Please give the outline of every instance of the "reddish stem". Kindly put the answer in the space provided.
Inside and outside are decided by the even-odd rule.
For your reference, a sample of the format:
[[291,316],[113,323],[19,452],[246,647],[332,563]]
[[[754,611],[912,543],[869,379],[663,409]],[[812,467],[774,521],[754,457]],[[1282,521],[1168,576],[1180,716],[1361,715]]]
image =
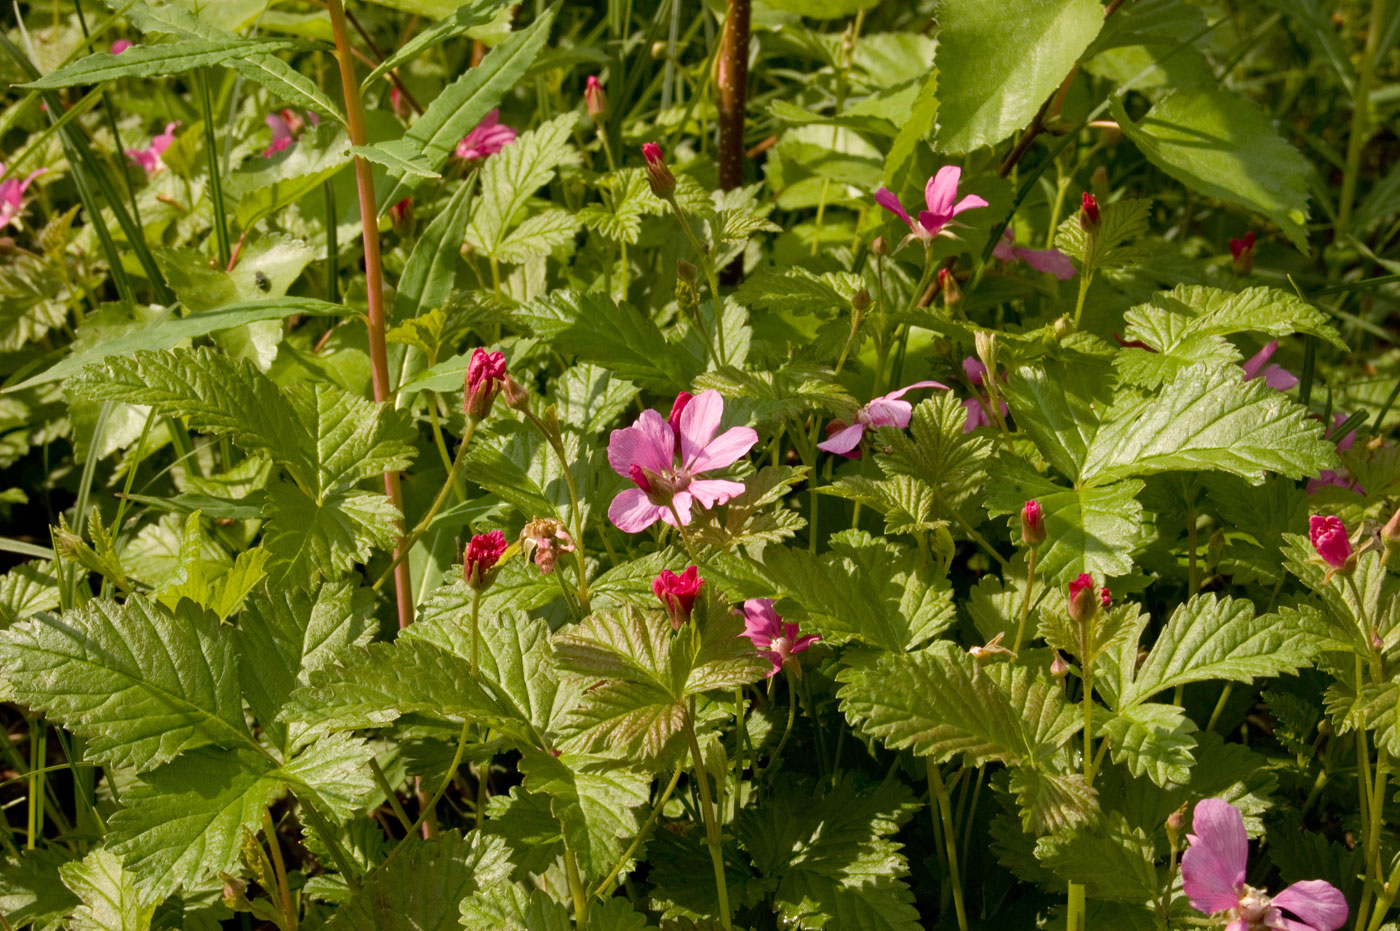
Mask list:
[[[727,12],[720,41],[720,48],[716,63],[715,78],[718,91],[719,131],[718,177],[721,190],[730,190],[742,185],[745,155],[744,138],[747,92],[751,0],[727,0]],[[742,276],[742,255],[722,274],[726,284],[735,284]]]
[[[355,169],[362,230],[366,277],[368,314],[368,340],[371,360],[374,401],[381,404],[388,402],[391,394],[387,360],[383,280],[377,212],[371,165],[363,158],[355,157]],[[353,57],[342,0],[328,0],[345,102],[348,130],[352,145],[364,145],[368,142],[363,104],[355,74]],[[414,611],[411,572],[408,560],[399,558],[404,534],[403,501],[398,472],[386,471],[384,477],[386,495],[400,513],[399,536],[393,555],[397,563],[394,571],[395,591],[399,625],[402,629],[412,623]]]

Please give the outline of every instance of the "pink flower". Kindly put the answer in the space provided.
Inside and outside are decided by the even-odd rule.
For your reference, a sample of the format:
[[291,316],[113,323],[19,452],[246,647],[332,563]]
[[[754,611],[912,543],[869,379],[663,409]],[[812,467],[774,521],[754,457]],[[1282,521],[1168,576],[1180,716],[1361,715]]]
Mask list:
[[466,160],[485,159],[499,152],[505,147],[515,141],[517,134],[513,128],[499,122],[499,109],[493,109],[464,137],[460,140],[456,148],[457,157]]
[[1087,573],[1082,573],[1068,584],[1068,598],[1067,611],[1072,620],[1081,622],[1093,617],[1101,606],[1108,607],[1111,601],[1111,593],[1107,586],[1101,587],[1095,592],[1093,578]]
[[1347,902],[1341,892],[1323,880],[1311,880],[1295,883],[1271,898],[1266,893],[1245,884],[1248,855],[1248,840],[1241,811],[1220,799],[1204,799],[1196,804],[1193,814],[1193,834],[1188,834],[1189,846],[1181,862],[1183,887],[1192,907],[1203,913],[1230,919],[1224,931],[1261,931],[1266,928],[1281,931],[1336,931],[1348,918]]
[[1334,570],[1344,569],[1354,558],[1352,547],[1343,522],[1336,516],[1311,515],[1309,521],[1309,533],[1312,544],[1318,556]]
[[[0,183],[0,230],[11,224],[22,230],[23,225],[19,218],[23,208],[23,197],[30,185],[48,169],[42,167],[32,172],[25,178],[12,177]],[[0,174],[4,174],[5,168],[4,163],[0,163]]]
[[494,530],[487,533],[473,536],[465,549],[463,560],[463,579],[474,588],[484,589],[490,585],[498,562],[508,546],[502,530]]
[[630,478],[638,486],[621,492],[613,499],[607,516],[617,527],[627,533],[639,532],[659,519],[672,526],[690,524],[692,502],[706,509],[724,503],[745,490],[742,482],[697,478],[700,474],[729,466],[745,455],[759,439],[756,432],[748,427],[734,427],[715,437],[723,412],[723,398],[713,389],[702,392],[683,405],[675,429],[653,409],[644,410],[632,427],[612,431],[608,448],[609,465],[620,475]]
[[1056,249],[1038,250],[1015,246],[1014,235],[1009,227],[1003,230],[1003,237],[993,249],[993,257],[1008,263],[1023,261],[1039,272],[1051,274],[1061,280],[1067,280],[1075,276],[1075,268],[1068,258]]
[[[961,402],[966,410],[966,417],[963,429],[963,433],[969,433],[978,428],[993,425],[983,402],[980,398],[968,398]],[[999,402],[1003,418],[1009,414],[1009,409],[1005,402]]]
[[1260,376],[1261,372],[1268,386],[1280,391],[1286,391],[1297,385],[1298,379],[1291,373],[1276,364],[1268,365],[1269,360],[1278,348],[1278,341],[1274,340],[1265,345],[1261,350],[1243,364],[1244,380],[1248,381]]
[[315,113],[308,111],[305,120],[295,111],[288,108],[276,113],[266,114],[265,121],[272,134],[272,141],[263,154],[268,159],[288,148],[294,143],[308,123],[312,126],[319,125],[319,118]]
[[409,105],[398,85],[394,85],[391,89],[390,98],[391,108],[395,115],[401,119],[407,119],[410,113]]
[[465,378],[464,409],[468,417],[478,421],[488,416],[506,373],[505,356],[500,352],[490,352],[478,347],[472,353]]
[[524,558],[528,559],[532,558],[542,574],[551,574],[560,553],[576,551],[573,539],[560,520],[549,518],[534,518],[525,524],[520,536],[520,541]]
[[808,635],[799,637],[799,624],[785,623],[775,611],[771,599],[751,599],[744,602],[745,630],[740,636],[748,637],[758,650],[758,655],[769,660],[773,667],[766,674],[769,678],[781,670],[790,660],[796,666],[795,655],[805,651],[815,642],[823,638],[819,635]]
[[947,386],[933,381],[920,381],[874,399],[858,411],[853,423],[833,433],[827,440],[818,444],[817,448],[827,452],[844,455],[855,449],[859,444],[866,430],[880,426],[892,426],[902,429],[908,426],[912,415],[912,403],[900,399],[908,392],[918,388],[937,388],[946,390]]
[[976,356],[969,356],[964,358],[962,366],[967,377],[972,384],[980,387],[983,383],[987,370],[986,366]]
[[133,162],[141,166],[149,176],[161,171],[165,167],[162,157],[164,153],[174,141],[174,132],[182,124],[178,121],[167,123],[161,134],[155,136],[148,147],[144,149],[130,149],[125,152]]
[[680,576],[669,570],[662,570],[652,583],[652,590],[665,607],[673,628],[678,629],[690,620],[694,602],[706,581],[698,577],[698,566],[690,565]]
[[968,210],[988,206],[988,202],[979,196],[970,194],[956,201],[961,172],[959,166],[947,165],[926,183],[925,196],[927,209],[918,213],[917,224],[907,212],[896,195],[882,186],[875,194],[876,202],[900,218],[910,229],[910,238],[916,238],[928,243],[940,235],[953,236],[952,232],[947,229],[957,215]]
[[121,54],[125,51],[133,46],[132,41],[125,39],[120,39],[112,43],[110,49],[110,53],[115,56]]
[[[1309,480],[1306,485],[1306,493],[1310,495],[1316,494],[1330,486],[1336,486],[1365,495],[1365,488],[1352,478],[1346,467],[1335,470],[1322,470],[1317,477]],[[1357,432],[1353,430],[1337,441],[1338,451],[1347,451],[1353,447]],[[1327,430],[1326,434],[1329,438],[1347,419],[1345,413],[1336,413],[1331,427]]]

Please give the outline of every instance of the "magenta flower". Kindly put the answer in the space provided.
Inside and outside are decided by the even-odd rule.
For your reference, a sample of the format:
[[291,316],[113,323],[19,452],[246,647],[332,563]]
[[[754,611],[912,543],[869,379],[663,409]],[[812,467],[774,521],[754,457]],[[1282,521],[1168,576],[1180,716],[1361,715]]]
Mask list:
[[[992,425],[992,421],[987,411],[985,400],[978,397],[971,397],[961,402],[966,412],[963,433],[969,433],[978,428]],[[985,364],[973,356],[967,356],[962,363],[965,373],[972,385],[979,387],[983,385],[987,370]],[[1003,419],[1009,415],[1009,407],[1002,400],[999,405]]]
[[748,637],[756,647],[759,656],[770,661],[772,668],[766,673],[766,677],[772,677],[791,661],[797,669],[796,654],[806,651],[814,642],[822,639],[820,635],[798,636],[799,624],[783,622],[774,609],[772,599],[750,599],[744,602],[745,630],[740,636]]
[[272,133],[272,141],[263,154],[268,159],[288,148],[294,143],[308,123],[312,126],[319,125],[319,118],[315,113],[308,111],[305,120],[295,111],[288,108],[276,113],[266,114],[265,121]]
[[1278,341],[1274,340],[1265,345],[1261,350],[1243,364],[1244,380],[1248,381],[1262,375],[1267,385],[1275,390],[1286,391],[1298,384],[1298,378],[1277,364],[1267,364],[1278,348]]
[[163,132],[155,136],[148,147],[144,149],[130,149],[125,152],[131,160],[142,167],[148,175],[152,175],[164,169],[163,155],[173,142],[175,130],[182,124],[178,121],[165,124]]
[[1334,571],[1345,568],[1355,559],[1344,523],[1336,516],[1311,515],[1309,521],[1309,536],[1318,557]]
[[1220,799],[1204,799],[1196,804],[1193,814],[1193,834],[1188,834],[1189,845],[1181,861],[1183,888],[1193,908],[1203,913],[1230,919],[1224,931],[1335,931],[1348,919],[1348,906],[1342,893],[1324,880],[1310,880],[1294,883],[1274,897],[1245,884],[1248,855],[1248,840],[1240,810]]
[[513,128],[499,122],[499,109],[494,109],[460,140],[456,148],[456,156],[464,160],[485,159],[499,152],[505,147],[515,141],[517,134]]
[[642,145],[641,150],[645,163],[649,185],[654,195],[660,198],[665,198],[673,194],[676,184],[676,180],[665,159],[663,151],[656,142],[647,142]]
[[509,546],[501,530],[493,530],[487,533],[475,535],[471,538],[464,552],[463,561],[463,578],[470,586],[482,591],[489,586],[493,580],[500,559]]
[[[1346,467],[1335,470],[1322,470],[1317,477],[1307,480],[1306,493],[1310,495],[1316,494],[1330,486],[1340,487],[1364,495],[1366,489],[1351,477]],[[1337,450],[1346,451],[1353,447],[1357,432],[1353,430],[1337,441]],[[1332,425],[1325,434],[1330,438],[1333,434],[1346,420],[1346,414],[1336,412]]]
[[464,413],[475,422],[489,416],[495,398],[506,376],[506,364],[503,352],[489,352],[479,347],[472,352],[464,382]]
[[1015,246],[1014,235],[1009,227],[1003,230],[1003,237],[993,249],[993,257],[1013,265],[1016,261],[1023,261],[1037,271],[1053,275],[1062,281],[1073,278],[1076,272],[1073,265],[1067,257],[1056,249],[1038,250]]
[[674,629],[678,629],[690,620],[694,603],[706,580],[698,577],[698,567],[691,564],[680,576],[669,570],[662,570],[652,583],[653,594],[663,603]]
[[1025,502],[1021,514],[1021,527],[1023,543],[1034,548],[1046,539],[1047,533],[1045,528],[1043,511],[1037,500],[1032,499]]
[[119,55],[133,46],[133,43],[127,39],[119,39],[112,43],[110,47],[110,53],[114,56]]
[[928,243],[940,236],[954,236],[949,227],[957,215],[968,210],[988,206],[988,202],[979,196],[971,194],[956,200],[961,171],[958,166],[943,166],[926,184],[925,196],[927,209],[919,212],[916,223],[910,216],[894,193],[882,186],[875,194],[876,202],[900,218],[911,231],[905,242],[914,237]]
[[659,519],[672,526],[690,524],[693,502],[706,509],[725,503],[745,490],[742,482],[697,478],[700,474],[729,466],[745,455],[759,439],[756,432],[750,427],[734,427],[715,437],[723,412],[723,398],[712,388],[682,404],[675,429],[653,409],[644,410],[633,426],[611,432],[607,455],[612,468],[620,475],[631,479],[637,486],[620,492],[612,501],[607,515],[617,528],[629,533],[640,532]]
[[[17,229],[22,229],[23,225],[19,218],[22,211],[24,194],[32,183],[48,169],[42,167],[32,172],[25,178],[12,177],[0,183],[0,230],[13,223]],[[0,174],[4,173],[5,165],[0,162]]]
[[902,429],[908,426],[912,415],[912,403],[900,399],[908,392],[918,388],[937,388],[946,390],[947,386],[934,381],[920,381],[872,400],[858,411],[852,424],[844,426],[832,433],[828,439],[818,444],[817,448],[827,452],[843,455],[849,453],[859,445],[866,430],[881,426],[892,426]]

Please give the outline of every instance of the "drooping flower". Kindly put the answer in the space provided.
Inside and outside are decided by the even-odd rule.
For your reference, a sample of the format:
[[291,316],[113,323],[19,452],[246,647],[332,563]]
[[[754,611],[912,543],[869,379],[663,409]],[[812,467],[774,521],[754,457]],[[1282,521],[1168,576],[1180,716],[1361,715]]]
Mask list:
[[1046,531],[1043,512],[1037,500],[1033,499],[1025,502],[1021,514],[1021,531],[1023,543],[1033,547],[1038,545],[1046,540]]
[[608,105],[606,94],[596,76],[591,75],[587,78],[584,95],[586,109],[591,118],[596,122],[600,122],[606,117]]
[[766,675],[770,678],[791,662],[794,668],[800,670],[795,655],[805,651],[815,642],[823,638],[818,634],[799,636],[799,624],[783,622],[774,609],[772,599],[750,599],[744,602],[745,630],[740,636],[748,637],[757,649],[759,656],[769,661],[773,665]]
[[1309,536],[1317,556],[1335,572],[1347,568],[1354,560],[1354,553],[1345,527],[1341,519],[1333,515],[1311,515],[1309,521]]
[[1249,274],[1252,270],[1254,262],[1254,255],[1256,238],[1254,232],[1251,230],[1246,232],[1243,238],[1231,238],[1229,242],[1233,267],[1236,273],[1240,275]]
[[1324,880],[1306,880],[1291,885],[1274,897],[1245,883],[1248,860],[1248,840],[1241,811],[1220,799],[1204,799],[1196,804],[1192,819],[1193,833],[1187,835],[1189,845],[1181,862],[1183,888],[1193,909],[1230,920],[1224,931],[1336,931],[1348,918],[1348,906],[1342,893]]
[[497,153],[515,141],[517,134],[513,128],[499,122],[499,109],[493,109],[465,136],[458,143],[455,154],[459,158],[466,160],[485,159]]
[[852,424],[843,426],[816,447],[827,452],[843,455],[852,451],[858,446],[866,430],[880,426],[907,427],[912,416],[912,404],[901,399],[907,392],[919,388],[937,388],[946,390],[947,386],[934,381],[920,381],[872,400],[858,411]]
[[1243,364],[1244,380],[1248,381],[1262,375],[1267,385],[1275,390],[1286,391],[1298,384],[1298,379],[1290,372],[1276,364],[1268,364],[1271,358],[1278,349],[1278,340],[1272,340]]
[[501,530],[493,530],[486,533],[473,536],[465,549],[463,560],[463,578],[471,587],[482,591],[492,583],[499,560],[508,547],[505,536]]
[[654,195],[660,198],[669,197],[674,191],[676,184],[676,180],[665,160],[664,155],[659,145],[653,141],[642,144],[642,152],[646,165],[648,181]]
[[1057,249],[1036,250],[1015,245],[1013,233],[1009,227],[1003,230],[1003,236],[993,250],[993,257],[1010,264],[1019,261],[1023,261],[1037,271],[1053,275],[1060,280],[1067,280],[1074,277],[1076,272],[1073,265],[1067,257]]
[[694,603],[706,581],[698,577],[698,566],[690,565],[679,576],[670,570],[662,570],[652,583],[652,591],[665,607],[673,628],[678,629],[690,620]]
[[1080,228],[1087,232],[1094,232],[1101,226],[1101,215],[1100,208],[1094,195],[1085,191],[1082,195],[1082,207],[1079,217]]
[[464,409],[467,416],[478,421],[488,416],[506,373],[505,358],[503,352],[490,352],[478,347],[472,353],[465,378]]
[[124,39],[119,39],[112,43],[110,47],[110,53],[114,56],[119,55],[133,46],[132,40]]
[[[13,223],[18,230],[24,228],[20,218],[23,207],[24,194],[32,183],[48,169],[40,167],[23,179],[12,177],[0,183],[0,230]],[[0,162],[0,174],[4,173],[5,165]]]
[[575,552],[574,540],[561,521],[553,518],[534,518],[525,524],[520,536],[523,556],[527,559],[532,558],[542,574],[551,574],[560,553]]
[[925,197],[927,209],[919,212],[917,221],[910,216],[896,195],[885,187],[878,189],[875,195],[876,202],[900,218],[910,228],[910,238],[916,238],[927,243],[939,236],[953,236],[950,226],[956,216],[968,210],[988,206],[988,202],[978,195],[970,194],[958,200],[957,195],[961,172],[959,166],[950,165],[942,167],[926,184]]
[[713,389],[702,392],[683,405],[675,429],[653,409],[645,410],[631,427],[612,431],[608,448],[609,464],[619,474],[632,480],[637,486],[620,492],[612,501],[608,514],[615,526],[627,533],[639,532],[660,519],[671,526],[690,524],[693,503],[705,509],[724,503],[745,490],[742,482],[698,478],[700,474],[729,466],[746,454],[758,440],[757,433],[750,427],[734,427],[716,436],[723,413],[723,398]]
[[162,133],[154,136],[149,146],[144,149],[130,149],[125,152],[133,162],[141,166],[148,175],[153,175],[164,169],[163,155],[174,141],[175,130],[182,124],[178,121],[167,123]]

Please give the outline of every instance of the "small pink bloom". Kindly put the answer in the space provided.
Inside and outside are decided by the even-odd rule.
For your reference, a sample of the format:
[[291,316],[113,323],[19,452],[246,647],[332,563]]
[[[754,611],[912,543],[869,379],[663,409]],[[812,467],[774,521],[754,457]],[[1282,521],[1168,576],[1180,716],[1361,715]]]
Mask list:
[[1205,799],[1197,803],[1193,812],[1193,833],[1187,835],[1189,845],[1181,864],[1183,887],[1192,907],[1206,915],[1217,915],[1230,921],[1225,931],[1336,931],[1348,918],[1347,902],[1341,892],[1325,881],[1311,880],[1295,883],[1271,898],[1264,890],[1254,889],[1245,883],[1248,860],[1248,839],[1240,810],[1220,799]]
[[968,210],[988,206],[988,202],[979,196],[970,194],[957,201],[957,192],[962,170],[956,165],[943,166],[926,184],[925,195],[927,209],[919,212],[916,222],[905,209],[896,195],[882,186],[875,194],[876,202],[902,220],[910,230],[910,238],[916,238],[927,243],[939,236],[954,236],[950,228],[957,215]]
[[1261,350],[1243,364],[1244,380],[1248,381],[1262,375],[1267,385],[1275,390],[1286,391],[1297,385],[1299,379],[1277,364],[1269,365],[1269,361],[1278,348],[1278,341],[1274,340],[1265,345]]
[[1082,622],[1094,617],[1100,605],[1107,607],[1110,602],[1110,592],[1106,586],[1095,592],[1093,577],[1087,573],[1082,573],[1068,584],[1067,612],[1073,621]]
[[1322,470],[1317,477],[1308,480],[1305,489],[1307,494],[1314,495],[1319,493],[1328,487],[1335,486],[1364,495],[1365,491],[1358,481],[1353,480],[1346,469],[1338,470]]
[[1076,272],[1073,265],[1068,258],[1056,249],[1037,250],[1016,246],[1014,242],[1014,235],[1009,227],[1003,231],[1003,237],[994,248],[993,257],[1010,264],[1019,261],[1023,261],[1037,271],[1053,275],[1060,280],[1067,280],[1074,277]]
[[484,159],[496,154],[515,141],[517,134],[513,128],[499,122],[499,109],[493,109],[464,137],[459,141],[456,150],[457,157],[465,160]]
[[281,114],[272,113],[265,115],[265,122],[271,131],[272,141],[263,154],[265,158],[270,158],[291,146],[294,140],[294,132],[288,121]]
[[521,533],[520,541],[524,558],[533,560],[542,573],[546,575],[552,573],[560,553],[575,552],[574,540],[560,520],[550,518],[535,518],[526,523]]
[[723,398],[713,389],[701,392],[682,406],[676,430],[654,409],[645,410],[631,427],[612,431],[608,448],[609,465],[620,475],[632,479],[637,487],[621,491],[610,504],[609,519],[623,532],[639,532],[659,520],[673,526],[690,524],[692,504],[708,509],[724,503],[745,490],[742,482],[698,478],[700,474],[727,467],[742,458],[758,440],[757,433],[750,427],[734,427],[716,436],[723,413]]
[[706,581],[698,577],[698,566],[690,565],[680,576],[669,570],[662,570],[652,583],[652,591],[665,607],[673,628],[678,629],[690,620],[694,603]]
[[975,386],[982,386],[987,370],[986,366],[976,356],[969,356],[964,358],[962,366],[969,381]]
[[121,54],[125,51],[133,46],[132,41],[125,39],[120,39],[112,43],[110,49],[110,53],[115,56]]
[[[25,178],[12,177],[0,183],[0,230],[11,224],[22,230],[23,226],[19,218],[22,211],[24,194],[32,183],[48,169],[40,168],[32,172]],[[5,171],[5,165],[0,162],[0,175]]]
[[[982,398],[968,398],[961,402],[966,410],[966,417],[962,433],[969,433],[978,428],[993,425]],[[1000,408],[1003,418],[1009,415],[1009,408],[1004,401],[999,403]]]
[[588,76],[584,93],[586,109],[592,119],[596,122],[604,118],[607,113],[608,103],[606,95],[596,76]]
[[919,388],[937,388],[946,390],[947,386],[933,381],[920,381],[872,400],[858,411],[853,423],[835,432],[825,441],[818,444],[817,448],[827,452],[843,455],[852,451],[858,446],[866,430],[881,426],[892,426],[902,429],[908,426],[912,415],[912,404],[901,399],[907,392]]
[[1317,554],[1324,562],[1335,570],[1345,568],[1353,556],[1352,547],[1343,522],[1336,516],[1311,515],[1309,522],[1309,533],[1312,544]]
[[756,647],[759,655],[772,663],[772,667],[766,675],[772,677],[791,661],[796,666],[795,654],[806,651],[813,643],[821,639],[820,635],[799,636],[799,624],[785,623],[775,611],[771,599],[751,599],[744,602],[745,630],[740,636],[748,637]]
[[463,561],[463,579],[474,588],[481,589],[488,587],[493,578],[494,571],[500,558],[508,547],[504,534],[499,530],[494,530],[487,533],[473,536],[465,549]]
[[488,352],[482,348],[475,348],[470,359],[465,380],[464,407],[466,415],[474,420],[481,420],[488,416],[506,373],[505,356],[500,352]]
[[162,133],[155,136],[149,146],[144,149],[130,149],[125,152],[133,162],[141,166],[149,176],[160,171],[165,167],[162,157],[174,140],[174,132],[181,125],[179,121],[167,123]]

